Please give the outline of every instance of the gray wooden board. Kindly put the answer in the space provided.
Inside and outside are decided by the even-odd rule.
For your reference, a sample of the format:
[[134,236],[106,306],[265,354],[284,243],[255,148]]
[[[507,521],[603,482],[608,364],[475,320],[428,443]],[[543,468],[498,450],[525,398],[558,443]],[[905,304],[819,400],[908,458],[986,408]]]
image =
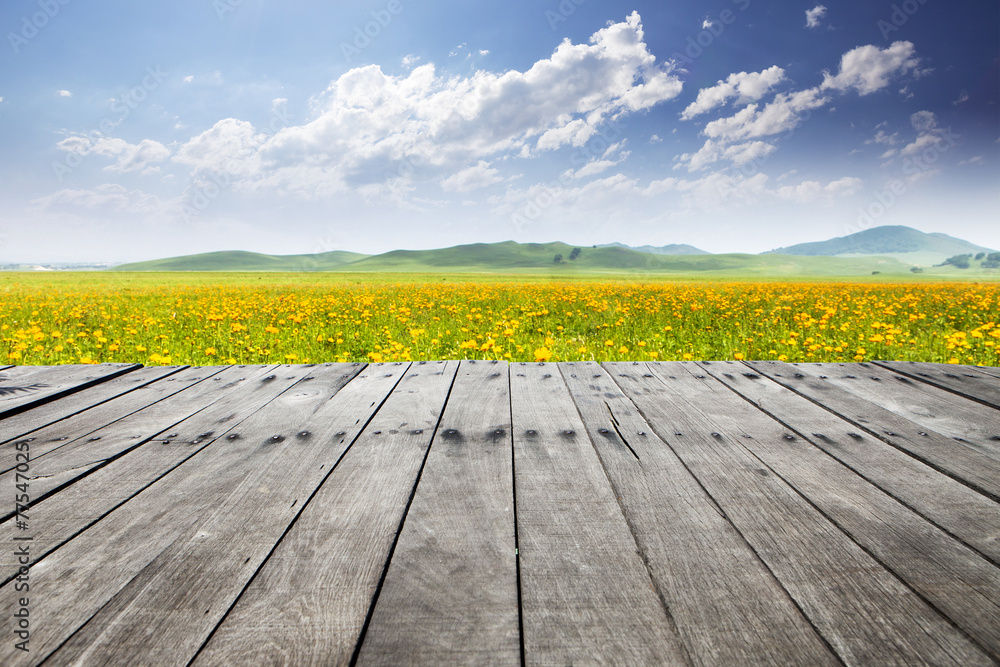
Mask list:
[[511,387],[518,542],[520,564],[524,657],[526,665],[613,664],[645,665],[686,663],[683,646],[643,561],[620,506],[556,364],[511,364]]
[[[92,408],[137,389],[148,385],[187,367],[180,366],[161,366],[157,367],[142,368],[87,389],[24,411],[0,421],[0,443],[21,439],[34,431]],[[0,460],[2,460],[4,448],[0,445]]]
[[[225,437],[216,440],[31,568],[32,617],[37,623],[32,630],[32,655],[30,661],[9,642],[0,644],[0,664],[11,665],[44,659],[90,621],[92,630],[100,630],[111,615],[134,599],[141,601],[147,584],[163,585],[157,573],[167,568],[184,568],[175,558],[199,541],[210,544],[215,541],[199,527],[216,521],[219,512],[232,512],[235,498],[247,502],[248,494],[258,494],[257,503],[266,502],[269,493],[299,484],[301,480],[267,479],[272,470],[282,472],[284,463],[299,460],[290,454],[302,445],[302,426],[338,392],[345,373],[336,364],[311,371],[312,380],[300,382],[267,405]],[[173,635],[150,635],[144,627],[122,649],[142,640],[158,641],[161,651],[174,643],[180,651],[186,645]],[[0,605],[13,606],[17,594],[10,583],[0,588]],[[175,600],[165,597],[153,608],[169,614]],[[209,608],[217,619],[226,609],[209,606],[197,613],[203,617]],[[181,577],[174,585],[189,593],[190,582]],[[242,524],[242,540],[252,540],[254,532]],[[273,507],[276,514],[285,514],[293,504]],[[236,567],[231,575],[252,573]],[[162,662],[152,652],[150,663]],[[317,465],[312,475],[325,474]],[[33,520],[40,532],[45,527]],[[103,609],[100,620],[92,618]],[[73,651],[84,647],[73,643]]]
[[513,665],[520,663],[517,574],[516,569],[509,380],[509,364],[483,361],[462,361],[391,560],[359,654],[358,665],[450,664]]
[[770,572],[668,446],[658,436],[601,366],[593,362],[558,364],[560,368],[658,589],[683,639],[691,662],[702,665],[797,664],[840,664]]
[[100,365],[75,365],[42,367],[20,366],[0,372],[0,420],[39,404],[82,390],[140,368],[138,364],[102,364]]
[[877,361],[873,364],[887,369],[939,387],[990,406],[1000,410],[1000,378],[973,367],[953,368],[946,365],[914,362]]
[[[149,387],[147,391],[140,391],[121,397],[123,405],[117,406],[126,415],[94,431],[77,423],[91,421],[88,413],[80,414],[81,420],[72,419],[41,431],[31,444],[32,460],[29,473],[32,499],[36,500],[121,455],[140,446],[158,434],[163,433],[220,398],[232,388],[270,372],[275,367],[234,367],[189,368]],[[0,484],[12,484],[16,471],[10,470],[0,475]],[[92,426],[107,417],[94,412]],[[74,439],[71,434],[82,431],[87,434]]]
[[946,436],[916,424],[901,416],[818,377],[802,372],[794,366],[775,361],[745,362],[753,371],[772,379],[851,423],[860,429],[886,442],[996,500],[1000,500],[1000,462]]
[[961,632],[889,572],[745,448],[745,433],[731,427],[724,418],[733,405],[728,399],[742,400],[714,379],[692,375],[681,363],[643,364],[608,363],[604,366],[721,508],[831,646],[847,664],[913,665],[918,664],[993,664],[989,657]]
[[797,372],[822,379],[901,416],[918,425],[954,439],[977,451],[1000,459],[1000,412],[942,389],[870,364],[849,363],[845,364],[791,364]]
[[994,377],[1000,378],[1000,367],[988,366],[975,366],[966,365],[958,367],[964,370],[972,370]]
[[458,366],[458,362],[415,363],[368,424],[353,425],[358,409],[347,409],[336,421],[363,430],[337,465],[194,660],[194,664],[256,664],[347,665],[352,658],[413,492]]
[[222,371],[220,367],[210,368],[186,368],[170,375],[157,382],[149,384],[68,418],[38,429],[23,437],[0,445],[0,471],[10,471],[16,464],[13,452],[26,441],[29,445],[32,459],[37,459],[79,440],[87,441],[97,431],[114,424],[162,400]]
[[[996,660],[1000,657],[1000,568],[864,479],[813,444],[822,440],[818,436],[794,432],[745,400],[739,393],[721,393],[715,379],[735,383],[735,375],[719,372],[727,365],[712,363],[683,365],[694,376],[711,375],[700,381],[708,390],[685,396],[707,396],[699,404],[711,418],[711,424],[741,437],[740,443],[772,472],[792,487],[871,555],[970,636]],[[1000,518],[1000,506],[993,504],[994,517]],[[680,381],[684,388],[695,383],[686,378]],[[794,398],[790,391],[778,389]],[[720,377],[711,377],[713,369]]]
[[[173,427],[171,431],[203,433],[217,428],[215,437],[167,442],[154,440],[146,442],[128,455],[117,459],[33,506],[29,513],[32,523],[41,529],[34,535],[31,563],[36,562],[66,541],[86,529],[220,437],[313,371],[311,366],[280,367],[273,379],[264,378],[241,384],[226,392],[211,406]],[[4,583],[18,570],[13,553],[0,552],[0,583]],[[226,417],[226,429],[218,429],[217,424],[221,414]],[[0,532],[13,529],[10,523],[0,524]]]
[[848,422],[784,387],[737,362],[699,362],[701,367],[753,404],[827,453],[876,486],[987,557],[995,564],[1000,565],[1000,506],[994,501],[930,467],[919,460],[868,434],[863,434]]

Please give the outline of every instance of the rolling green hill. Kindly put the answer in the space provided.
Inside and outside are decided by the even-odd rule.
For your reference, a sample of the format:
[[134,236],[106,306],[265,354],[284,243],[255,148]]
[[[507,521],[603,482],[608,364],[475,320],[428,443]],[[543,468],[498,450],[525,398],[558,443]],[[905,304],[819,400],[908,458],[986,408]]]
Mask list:
[[316,254],[276,256],[242,251],[223,251],[119,265],[110,270],[119,271],[257,271],[291,272],[308,271],[326,271],[367,257],[367,255],[343,251],[334,251]]
[[[576,247],[560,242],[523,244],[507,241],[489,244],[482,243],[427,250],[398,250],[372,256],[338,251],[316,255],[274,256],[235,251],[211,253],[122,265],[112,269],[118,271],[314,272],[321,271],[371,273],[464,273],[531,274],[550,276],[614,275],[619,274],[696,275],[724,277],[865,276],[874,273],[908,275],[911,264],[901,262],[892,257],[876,256],[847,257],[801,256],[774,254],[725,254],[671,255],[647,253],[621,246],[581,247],[576,258],[571,260]],[[954,266],[933,272],[957,272]]]
[[[451,272],[546,273],[552,275],[569,275],[581,273],[613,274],[630,273],[657,273],[670,274],[697,273],[761,275],[870,275],[873,271],[902,273],[908,271],[908,266],[889,258],[809,258],[774,255],[727,254],[723,255],[656,255],[621,247],[583,247],[577,260],[569,260],[574,247],[563,243],[523,244],[508,241],[503,243],[462,245],[448,248],[418,251],[398,250],[371,257],[334,269],[340,271],[417,272],[447,271]],[[556,255],[562,255],[562,262],[554,262]]]
[[671,244],[663,246],[653,246],[649,245],[637,246],[629,246],[625,244],[616,243],[598,245],[599,248],[606,247],[621,247],[651,254],[670,255],[699,255],[710,254],[708,252],[687,244]]
[[880,255],[894,257],[905,263],[924,265],[937,264],[954,255],[968,253],[991,252],[986,248],[940,233],[929,234],[904,226],[880,226],[857,233],[820,242],[806,243],[773,250],[766,254],[778,254],[800,256],[830,256],[855,257]]

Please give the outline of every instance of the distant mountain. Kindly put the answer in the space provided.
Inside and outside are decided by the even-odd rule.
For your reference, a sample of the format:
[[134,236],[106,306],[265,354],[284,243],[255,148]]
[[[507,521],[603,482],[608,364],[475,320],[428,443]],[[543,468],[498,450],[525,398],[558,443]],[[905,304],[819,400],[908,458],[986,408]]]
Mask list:
[[368,257],[368,255],[343,251],[334,251],[317,254],[291,255],[278,256],[242,251],[222,251],[118,265],[110,269],[117,271],[251,271],[295,272],[308,271],[326,271]]
[[658,246],[645,245],[636,247],[618,243],[612,243],[610,244],[601,244],[597,246],[598,248],[611,247],[618,247],[625,248],[649,254],[666,255],[704,255],[709,253],[693,246],[685,244],[672,244],[656,247]]
[[905,226],[882,226],[825,241],[800,244],[773,250],[762,254],[776,254],[806,256],[892,256],[905,262],[917,264],[935,264],[955,255],[969,253],[991,252],[991,250],[942,233],[927,233]]

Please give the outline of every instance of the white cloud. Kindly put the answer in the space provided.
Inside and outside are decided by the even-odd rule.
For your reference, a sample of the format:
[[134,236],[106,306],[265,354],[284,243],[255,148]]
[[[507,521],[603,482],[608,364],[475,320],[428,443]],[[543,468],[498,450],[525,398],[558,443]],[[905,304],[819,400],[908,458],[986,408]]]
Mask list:
[[687,120],[724,104],[728,101],[735,98],[737,103],[743,103],[758,100],[766,94],[775,86],[784,80],[784,70],[776,65],[757,73],[740,72],[731,74],[725,81],[719,81],[715,86],[701,89],[698,94],[696,101],[689,105],[681,114],[682,120]]
[[919,111],[911,115],[911,124],[918,134],[915,140],[899,151],[900,156],[909,156],[918,154],[938,144],[942,139],[942,131],[938,126],[935,114],[929,111]]
[[758,111],[758,105],[754,104],[748,106],[733,116],[713,121],[705,127],[704,134],[710,138],[732,141],[769,136],[792,130],[801,122],[801,114],[823,106],[829,102],[830,98],[821,95],[818,87],[792,93],[780,93],[770,102]]
[[858,47],[844,54],[841,59],[840,69],[836,77],[826,72],[822,88],[843,91],[853,88],[861,95],[866,95],[877,91],[887,86],[892,77],[912,71],[918,66],[919,59],[914,56],[915,49],[911,42],[897,41],[885,50],[872,45]]
[[71,91],[65,90],[59,90],[57,94],[61,97],[71,97],[72,95]]
[[411,67],[420,61],[420,57],[413,54],[409,54],[404,56],[401,61],[403,66],[407,67]]
[[[952,103],[957,106],[963,104],[968,101],[970,97],[967,91],[963,89],[960,94],[958,98]],[[2,101],[2,98],[0,98],[0,101]]]
[[255,133],[252,123],[230,118],[219,121],[210,129],[191,139],[179,148],[172,159],[176,162],[190,166],[197,171],[225,172],[236,175],[248,172],[257,163],[257,152],[267,137],[263,134]]
[[[839,73],[835,77],[825,71],[822,85],[795,92],[780,93],[762,107],[754,102],[732,115],[709,122],[701,133],[708,139],[698,152],[678,155],[676,168],[686,165],[690,171],[702,169],[721,159],[759,160],[774,151],[773,142],[752,142],[753,148],[733,147],[732,144],[764,139],[795,130],[810,112],[827,105],[832,99],[826,91],[845,91],[853,89],[864,95],[886,86],[892,76],[912,70],[918,62],[910,42],[896,42],[885,50],[869,45],[856,48],[842,55]],[[726,81],[700,92],[697,100],[684,111],[681,118],[687,118],[720,105],[730,98],[740,94],[740,83],[751,77],[746,95],[763,95],[776,83],[783,79],[784,73],[780,68],[773,67],[756,75],[734,74]]]
[[478,164],[463,170],[443,180],[440,186],[447,191],[457,191],[466,192],[486,187],[504,180],[497,169],[493,168],[486,161],[480,161]]
[[865,141],[865,144],[872,144],[872,143],[884,145],[895,145],[899,143],[899,133],[897,132],[890,135],[882,129],[878,129],[875,136],[871,139]]
[[[582,145],[607,120],[647,108],[678,95],[682,85],[669,64],[659,64],[646,46],[640,18],[634,11],[625,21],[602,28],[585,45],[564,40],[549,58],[534,63],[527,71],[492,72],[481,70],[467,76],[439,76],[433,64],[419,66],[402,76],[387,75],[378,66],[355,67],[330,84],[326,91],[314,100],[314,119],[303,125],[287,127],[267,138],[247,122],[227,118],[177,149],[174,160],[199,169],[221,169],[226,162],[240,161],[253,186],[295,191],[305,194],[384,188],[387,181],[446,180],[481,162],[503,157],[530,156],[535,151]],[[456,188],[462,180],[448,181]]]
[[820,19],[826,15],[828,9],[823,5],[818,5],[812,9],[806,11],[806,26],[810,28],[817,28],[820,24]]
[[710,28],[714,25],[711,19],[707,18],[703,21],[702,26],[701,26],[703,30],[706,30]]
[[[650,144],[660,143],[664,140],[657,134],[653,134],[649,139]],[[2,98],[0,98],[0,101],[2,101]]]
[[152,173],[160,170],[155,165],[163,162],[170,157],[170,150],[161,143],[150,139],[145,139],[136,144],[130,144],[123,139],[103,136],[90,137],[80,136],[71,136],[57,143],[57,147],[65,151],[86,155],[92,153],[105,157],[116,158],[116,163],[103,168],[107,171],[127,173],[132,172]]
[[189,83],[193,82],[194,78],[194,76],[192,75],[188,75],[183,78],[183,82],[185,83]]
[[835,198],[854,195],[861,191],[864,185],[862,180],[854,177],[845,177],[824,185],[817,181],[805,181],[797,185],[779,187],[775,194],[778,198],[805,204],[817,202],[831,203]]

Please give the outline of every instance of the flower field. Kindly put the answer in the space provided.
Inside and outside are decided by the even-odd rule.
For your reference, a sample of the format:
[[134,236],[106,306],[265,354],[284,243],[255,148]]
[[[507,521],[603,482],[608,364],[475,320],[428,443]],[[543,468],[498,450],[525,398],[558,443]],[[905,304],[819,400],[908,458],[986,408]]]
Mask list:
[[53,364],[120,362],[202,365],[458,359],[505,359],[514,361],[744,359],[776,359],[797,362],[824,362],[892,359],[1000,366],[1000,285],[960,283],[852,283],[650,282],[432,282],[344,281],[326,284],[314,278],[275,281],[266,275],[227,280],[113,281],[109,278],[44,283],[27,278],[6,280],[0,291],[0,361],[10,364]]

